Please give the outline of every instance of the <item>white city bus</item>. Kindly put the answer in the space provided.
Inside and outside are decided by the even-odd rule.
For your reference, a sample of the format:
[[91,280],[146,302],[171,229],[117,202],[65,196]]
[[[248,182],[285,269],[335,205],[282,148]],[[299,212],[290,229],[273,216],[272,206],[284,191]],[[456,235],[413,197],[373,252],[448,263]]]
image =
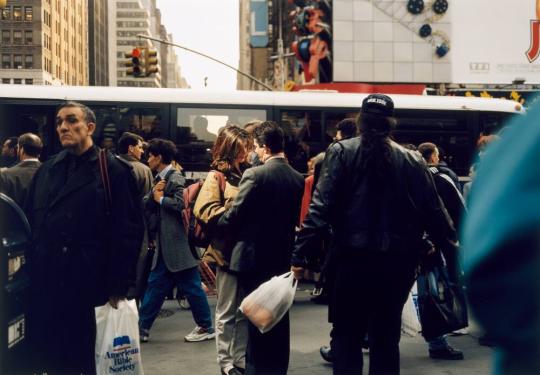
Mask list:
[[[243,125],[252,120],[273,120],[284,124],[300,142],[300,147],[293,146],[289,151],[291,162],[300,172],[306,172],[306,158],[325,149],[334,137],[336,123],[346,117],[355,117],[366,94],[350,94],[327,92],[272,92],[248,91],[218,92],[201,90],[99,87],[68,87],[0,85],[0,140],[27,132],[37,133],[45,141],[44,159],[60,150],[54,124],[55,108],[66,100],[80,101],[95,110],[97,119],[96,144],[112,148],[123,131],[135,132],[147,140],[158,136],[173,140],[179,148],[178,158],[186,171],[205,171],[209,169],[211,147],[219,128],[228,123]],[[431,141],[440,146],[450,167],[461,175],[466,175],[475,150],[476,141],[481,133],[487,134],[498,130],[512,115],[524,113],[524,108],[516,102],[494,99],[405,95],[391,95],[395,103],[398,125],[393,137],[399,142],[416,144]]]

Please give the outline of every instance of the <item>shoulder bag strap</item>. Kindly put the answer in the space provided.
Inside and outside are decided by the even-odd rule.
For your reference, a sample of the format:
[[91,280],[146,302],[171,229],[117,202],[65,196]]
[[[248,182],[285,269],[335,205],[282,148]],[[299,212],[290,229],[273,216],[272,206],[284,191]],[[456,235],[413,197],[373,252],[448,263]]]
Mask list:
[[100,171],[101,178],[105,193],[106,205],[106,209],[107,215],[110,215],[112,204],[112,197],[109,177],[107,163],[107,157],[105,149],[100,149],[98,155]]

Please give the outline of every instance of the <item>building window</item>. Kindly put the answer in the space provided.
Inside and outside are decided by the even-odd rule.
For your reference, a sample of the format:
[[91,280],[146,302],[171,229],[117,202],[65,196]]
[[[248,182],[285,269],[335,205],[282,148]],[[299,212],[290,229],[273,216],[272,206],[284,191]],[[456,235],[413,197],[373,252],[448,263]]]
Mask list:
[[2,44],[9,44],[11,43],[10,30],[2,30]]
[[22,79],[18,78],[14,78],[14,84],[22,84]]
[[11,17],[11,8],[8,6],[6,6],[2,11],[2,20],[9,20]]
[[33,31],[31,30],[25,30],[25,43],[28,44],[33,44]]
[[31,6],[25,6],[25,21],[32,21],[33,19],[33,10]]
[[33,55],[25,55],[25,69],[33,69]]
[[10,84],[11,82],[10,78],[3,78],[2,81],[3,84]]
[[22,7],[20,6],[14,6],[13,9],[13,20],[18,21],[22,21]]
[[14,55],[14,68],[17,69],[21,69],[23,66],[22,59],[22,55]]
[[20,30],[14,30],[13,33],[13,44],[19,45],[22,44],[22,31]]
[[8,55],[4,54],[3,56],[2,54],[2,69],[11,69],[11,55]]
[[25,79],[25,84],[28,85],[33,85],[33,79]]

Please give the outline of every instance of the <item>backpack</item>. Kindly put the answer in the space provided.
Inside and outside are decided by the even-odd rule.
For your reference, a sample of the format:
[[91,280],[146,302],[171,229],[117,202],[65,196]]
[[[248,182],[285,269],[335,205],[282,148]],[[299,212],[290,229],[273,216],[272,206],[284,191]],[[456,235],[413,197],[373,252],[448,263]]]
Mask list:
[[[199,260],[200,257],[195,247],[207,248],[210,243],[210,238],[208,235],[207,230],[202,223],[198,221],[193,213],[194,205],[205,180],[199,180],[184,188],[183,195],[184,207],[181,212],[183,225],[188,239],[188,243],[193,256]],[[218,180],[221,192],[224,192],[226,180],[224,174],[218,171],[212,170]]]

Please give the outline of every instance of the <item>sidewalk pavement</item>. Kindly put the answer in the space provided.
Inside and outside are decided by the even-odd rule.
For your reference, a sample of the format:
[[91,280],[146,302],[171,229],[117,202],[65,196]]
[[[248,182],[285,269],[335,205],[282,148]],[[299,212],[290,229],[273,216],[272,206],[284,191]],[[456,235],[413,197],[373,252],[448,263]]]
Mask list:
[[[166,301],[164,307],[167,317],[157,319],[151,331],[150,342],[142,344],[141,353],[145,375],[191,374],[202,375],[220,375],[220,370],[216,361],[215,341],[192,343],[185,343],[183,337],[191,331],[195,325],[190,311],[182,310],[176,301]],[[309,289],[298,289],[291,313],[291,353],[288,373],[292,375],[332,375],[332,367],[320,357],[319,351],[320,345],[328,345],[329,339],[330,325],[327,321],[327,306],[313,304],[310,300]],[[464,352],[465,359],[461,361],[432,360],[428,356],[427,346],[420,334],[413,338],[402,336],[400,347],[401,351],[401,375],[432,375],[436,374],[455,375],[485,375],[490,373],[492,349],[477,344],[478,330],[471,326],[469,335],[448,338],[451,344]],[[364,354],[365,364],[363,373],[367,374],[368,355]],[[211,309],[215,307],[215,298],[209,298]],[[359,304],[359,300],[350,303]]]

